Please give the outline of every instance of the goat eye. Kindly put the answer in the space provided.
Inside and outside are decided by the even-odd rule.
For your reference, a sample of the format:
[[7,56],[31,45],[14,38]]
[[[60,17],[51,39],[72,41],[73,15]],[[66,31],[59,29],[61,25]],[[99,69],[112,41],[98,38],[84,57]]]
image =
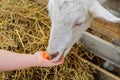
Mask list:
[[76,20],[74,26],[72,27],[78,27],[85,21],[85,17],[81,18],[80,18]]
[[74,24],[73,29],[75,27],[79,27],[82,23],[78,23]]
[[75,26],[79,26],[83,23],[76,23]]

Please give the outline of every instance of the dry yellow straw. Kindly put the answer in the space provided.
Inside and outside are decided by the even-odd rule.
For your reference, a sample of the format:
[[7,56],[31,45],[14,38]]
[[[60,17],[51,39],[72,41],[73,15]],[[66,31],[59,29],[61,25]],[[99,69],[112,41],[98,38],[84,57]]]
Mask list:
[[18,36],[23,48],[25,48],[25,47],[22,40],[18,31],[17,29],[16,32]]

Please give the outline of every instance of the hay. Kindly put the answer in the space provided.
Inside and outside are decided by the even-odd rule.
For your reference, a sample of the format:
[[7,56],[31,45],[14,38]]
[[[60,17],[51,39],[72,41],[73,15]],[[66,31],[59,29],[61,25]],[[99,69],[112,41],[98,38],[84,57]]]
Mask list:
[[[41,51],[46,50],[46,49],[48,42],[50,30],[50,25],[51,23],[49,18],[47,15],[47,10],[45,6],[45,5],[35,3],[35,2],[28,0],[0,0],[0,49],[2,49],[16,52],[28,54],[32,54],[40,50]],[[83,46],[79,45],[75,46],[74,47],[66,58],[65,62],[62,65],[54,67],[46,68],[37,67],[24,69],[25,70],[18,70],[7,72],[1,72],[0,75],[0,80],[66,80],[86,80],[91,79],[93,80],[93,73],[95,70],[86,64],[81,61],[80,61],[79,57],[82,56],[86,55],[91,59],[94,57],[84,50]]]

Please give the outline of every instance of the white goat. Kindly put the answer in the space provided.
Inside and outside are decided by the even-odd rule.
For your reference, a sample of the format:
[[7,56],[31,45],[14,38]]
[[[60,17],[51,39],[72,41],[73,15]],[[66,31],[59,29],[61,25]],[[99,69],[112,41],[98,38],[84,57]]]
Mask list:
[[[49,42],[47,50],[48,54],[53,57],[52,61],[56,61],[60,59],[62,55],[66,56],[72,47],[74,43],[76,43],[80,38],[85,31],[89,28],[94,17],[95,17],[99,18],[104,19],[111,22],[118,23],[120,22],[120,18],[118,18],[113,15],[108,11],[99,4],[102,3],[106,0],[74,0],[49,0],[48,6],[49,16],[51,17],[52,25],[50,36]],[[99,2],[97,1],[100,1],[100,3]]]

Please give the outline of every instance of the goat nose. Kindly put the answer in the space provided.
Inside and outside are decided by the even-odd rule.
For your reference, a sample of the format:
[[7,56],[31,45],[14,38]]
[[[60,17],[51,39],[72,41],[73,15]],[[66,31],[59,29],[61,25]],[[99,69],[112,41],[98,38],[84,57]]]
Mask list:
[[54,59],[59,53],[57,51],[56,53],[49,55],[50,59]]

